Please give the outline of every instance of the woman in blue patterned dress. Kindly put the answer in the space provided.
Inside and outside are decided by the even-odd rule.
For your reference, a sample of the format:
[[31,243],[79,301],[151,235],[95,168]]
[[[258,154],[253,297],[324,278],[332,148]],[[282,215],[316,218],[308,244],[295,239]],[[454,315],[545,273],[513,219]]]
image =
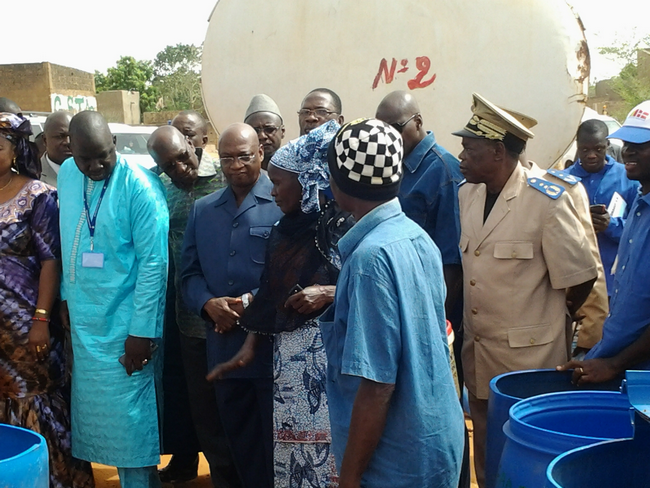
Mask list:
[[0,113],[0,422],[27,428],[39,433],[46,439],[49,451],[50,483],[51,488],[79,488],[95,486],[90,464],[72,458],[69,409],[63,391],[65,361],[61,339],[63,335],[62,329],[49,320],[58,293],[60,248],[56,190],[37,180],[40,173],[38,161],[27,138],[32,133],[29,121],[15,114]]
[[209,378],[217,378],[224,372],[247,364],[252,358],[260,334],[273,334],[274,340],[274,470],[276,487],[330,488],[337,486],[338,478],[333,456],[330,450],[331,436],[325,385],[327,361],[317,318],[333,300],[336,280],[341,266],[336,243],[353,224],[352,216],[341,211],[333,200],[328,201],[323,192],[330,185],[326,156],[328,146],[339,127],[333,120],[279,149],[270,161],[268,173],[273,185],[272,196],[285,215],[272,230],[268,245],[265,269],[262,276],[259,290],[240,319],[240,325],[249,332],[247,341],[237,356],[227,363],[217,366]]

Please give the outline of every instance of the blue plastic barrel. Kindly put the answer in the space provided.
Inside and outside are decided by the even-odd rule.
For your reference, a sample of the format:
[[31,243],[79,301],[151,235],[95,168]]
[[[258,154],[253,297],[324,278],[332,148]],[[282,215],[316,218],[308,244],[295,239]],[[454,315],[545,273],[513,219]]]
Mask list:
[[491,380],[488,406],[487,429],[486,464],[485,470],[486,488],[495,488],[498,468],[506,438],[503,432],[503,426],[508,419],[510,408],[520,400],[543,394],[568,391],[583,391],[590,390],[619,391],[621,384],[620,380],[578,388],[571,383],[572,371],[559,372],[555,370],[549,369],[545,370],[530,370],[507,373],[497,376]]
[[650,445],[645,439],[632,439],[607,441],[592,445],[575,449],[562,454],[554,459],[549,465],[547,471],[547,488],[610,488],[614,487],[635,488],[647,488],[650,483]]
[[5,488],[49,488],[49,472],[48,451],[45,439],[41,435],[29,430],[0,423],[0,487]]
[[546,470],[551,461],[560,454],[578,447],[589,445],[606,440],[625,438],[632,438],[634,434],[633,411],[626,395],[614,392],[586,391],[588,392],[565,392],[542,395],[520,401],[510,409],[510,417],[503,430],[507,438],[502,455],[496,482],[497,488],[516,487],[543,487],[546,481]]

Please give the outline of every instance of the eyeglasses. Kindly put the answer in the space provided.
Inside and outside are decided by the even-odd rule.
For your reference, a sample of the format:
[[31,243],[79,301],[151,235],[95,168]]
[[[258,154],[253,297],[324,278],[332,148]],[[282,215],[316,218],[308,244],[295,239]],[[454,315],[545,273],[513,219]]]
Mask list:
[[237,160],[244,164],[248,164],[255,159],[255,154],[243,154],[245,155],[221,157],[220,160],[221,165],[231,165]]
[[335,111],[330,111],[326,109],[319,108],[314,110],[308,109],[302,109],[297,112],[298,116],[305,117],[313,115],[321,119],[327,118],[328,116],[339,113]]
[[268,136],[272,136],[277,130],[281,128],[282,127],[276,126],[266,126],[262,127],[253,127],[256,132],[259,136],[262,132],[266,135]]
[[419,113],[416,113],[404,122],[400,123],[395,123],[389,124],[394,128],[401,134],[403,130],[404,127],[412,120],[416,117],[420,115]]

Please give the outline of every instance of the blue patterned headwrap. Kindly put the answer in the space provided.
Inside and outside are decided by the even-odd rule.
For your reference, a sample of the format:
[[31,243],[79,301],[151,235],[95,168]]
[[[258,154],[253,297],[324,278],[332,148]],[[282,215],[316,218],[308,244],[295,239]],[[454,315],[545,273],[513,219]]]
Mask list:
[[41,172],[40,164],[34,144],[30,142],[28,138],[32,134],[32,130],[30,121],[22,116],[6,112],[0,113],[0,136],[11,142],[15,146],[16,164],[20,173],[39,180]]
[[340,128],[339,124],[333,119],[312,130],[307,134],[290,142],[276,151],[270,160],[270,164],[287,171],[298,174],[298,179],[303,189],[302,194],[301,211],[306,214],[320,210],[319,191],[329,187],[329,169],[327,161],[327,155],[329,144]]

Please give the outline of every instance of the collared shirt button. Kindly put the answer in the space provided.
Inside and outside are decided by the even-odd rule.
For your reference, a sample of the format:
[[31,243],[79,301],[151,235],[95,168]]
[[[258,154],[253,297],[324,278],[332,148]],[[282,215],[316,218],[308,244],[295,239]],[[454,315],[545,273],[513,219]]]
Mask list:
[[269,235],[269,231],[265,231],[263,235],[264,237],[268,237]]
[[633,239],[629,239],[629,243],[632,244],[633,243]]
[[469,282],[471,286],[475,286],[476,284],[476,280],[472,279],[473,280],[469,280],[471,281]]
[[229,280],[228,283],[231,287],[232,286],[234,285],[234,280]]
[[476,308],[472,308],[471,311],[471,312],[473,315],[477,315],[478,314],[478,310]]
[[623,271],[625,269],[625,265],[623,265],[622,268]]
[[480,256],[480,250],[476,249],[478,250],[475,250],[474,254],[476,255],[474,256],[478,256],[476,257]]
[[475,342],[480,342],[480,338],[479,336],[475,336],[474,339]]
[[636,214],[637,216],[641,216],[641,212],[637,212]]
[[237,228],[239,224],[238,222],[233,222],[232,226],[233,228]]
[[531,345],[534,345],[535,343],[535,339],[533,338],[531,338],[529,342],[530,342]]
[[511,254],[512,259],[513,258],[516,258],[516,254],[517,255],[515,251],[514,250]]
[[230,252],[230,256],[235,256],[236,252],[235,250],[231,250]]

